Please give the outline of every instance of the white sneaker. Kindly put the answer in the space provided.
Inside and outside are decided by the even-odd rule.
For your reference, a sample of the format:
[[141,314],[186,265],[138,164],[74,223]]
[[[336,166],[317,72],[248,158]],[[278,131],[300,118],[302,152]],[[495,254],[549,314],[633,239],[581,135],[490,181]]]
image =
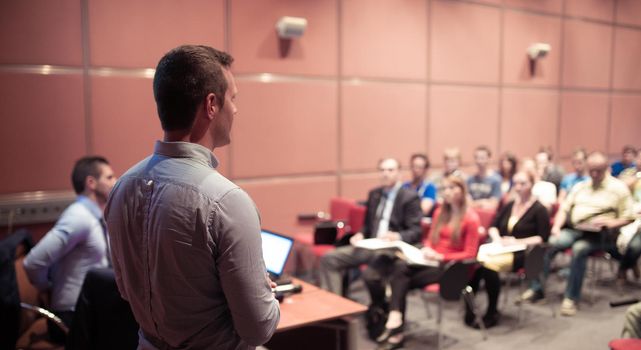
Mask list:
[[573,316],[577,313],[577,309],[576,302],[573,300],[568,298],[564,298],[560,308],[560,314],[563,316]]

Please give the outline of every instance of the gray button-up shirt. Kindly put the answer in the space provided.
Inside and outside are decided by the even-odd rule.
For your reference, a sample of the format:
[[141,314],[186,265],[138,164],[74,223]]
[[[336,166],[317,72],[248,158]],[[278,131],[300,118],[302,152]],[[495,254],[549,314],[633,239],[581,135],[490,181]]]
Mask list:
[[93,268],[99,268],[108,266],[107,255],[107,239],[101,223],[102,217],[102,211],[97,204],[85,196],[80,195],[75,202],[66,208],[54,226],[38,243],[29,253],[24,261],[24,267],[31,283],[41,290],[51,289],[51,309],[55,311],[69,311],[74,310],[86,273]]
[[279,321],[280,311],[266,278],[261,245],[259,216],[255,205],[247,194],[216,171],[217,160],[208,149],[194,143],[157,141],[153,155],[136,165],[120,178],[110,196],[105,213],[110,234],[113,264],[119,289],[123,297],[128,300],[144,336],[141,345],[147,341],[158,348],[203,349],[247,349],[264,343],[270,339]]

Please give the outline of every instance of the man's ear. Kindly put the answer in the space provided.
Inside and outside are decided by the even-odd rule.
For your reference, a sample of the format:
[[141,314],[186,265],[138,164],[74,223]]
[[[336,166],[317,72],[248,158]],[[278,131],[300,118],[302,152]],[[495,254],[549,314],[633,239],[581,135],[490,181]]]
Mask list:
[[85,179],[85,189],[95,190],[97,185],[97,180],[95,177],[91,176],[87,176]]
[[207,113],[210,118],[213,118],[214,115],[216,115],[219,109],[218,104],[218,100],[215,94],[211,93],[209,93],[206,97],[206,105]]

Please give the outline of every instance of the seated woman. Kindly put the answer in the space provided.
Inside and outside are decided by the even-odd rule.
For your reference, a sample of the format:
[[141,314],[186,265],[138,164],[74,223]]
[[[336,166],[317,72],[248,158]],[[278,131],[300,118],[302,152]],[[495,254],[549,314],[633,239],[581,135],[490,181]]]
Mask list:
[[[458,176],[450,175],[443,179],[442,186],[439,190],[442,196],[443,202],[435,212],[429,236],[424,238],[422,251],[426,259],[442,262],[472,258],[476,256],[478,245],[479,218],[473,210],[468,208],[466,201],[467,195],[465,181]],[[386,275],[388,276],[391,289],[390,311],[383,333],[375,340],[381,344],[379,349],[396,349],[402,346],[403,340],[404,315],[408,291],[412,288],[418,288],[438,281],[443,269],[436,267],[409,265],[405,260],[397,258],[391,261],[389,255],[386,260],[382,257],[380,263],[371,265],[362,275],[370,292],[372,304],[377,305],[384,304]]]
[[[521,171],[515,174],[513,178],[513,186],[515,194],[515,198],[500,209],[488,231],[493,243],[498,243],[504,245],[520,244],[533,245],[540,244],[548,239],[550,232],[550,218],[547,210],[532,194],[532,188],[535,180],[532,173]],[[480,281],[485,279],[485,285],[488,296],[488,306],[483,321],[486,327],[493,327],[498,323],[500,315],[497,308],[500,291],[500,283],[499,272],[515,271],[523,267],[525,253],[520,252],[486,256],[479,255],[478,259],[482,265],[475,273],[470,285],[476,293],[479,288]],[[464,322],[469,326],[477,328],[472,311],[467,308]]]

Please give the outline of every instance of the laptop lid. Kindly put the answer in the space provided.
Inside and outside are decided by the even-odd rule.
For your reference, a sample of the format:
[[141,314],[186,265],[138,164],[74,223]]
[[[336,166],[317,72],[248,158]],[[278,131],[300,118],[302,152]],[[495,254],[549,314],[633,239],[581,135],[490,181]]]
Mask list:
[[279,278],[283,273],[288,258],[293,247],[294,239],[265,229],[261,229],[263,257],[267,270],[272,278]]

